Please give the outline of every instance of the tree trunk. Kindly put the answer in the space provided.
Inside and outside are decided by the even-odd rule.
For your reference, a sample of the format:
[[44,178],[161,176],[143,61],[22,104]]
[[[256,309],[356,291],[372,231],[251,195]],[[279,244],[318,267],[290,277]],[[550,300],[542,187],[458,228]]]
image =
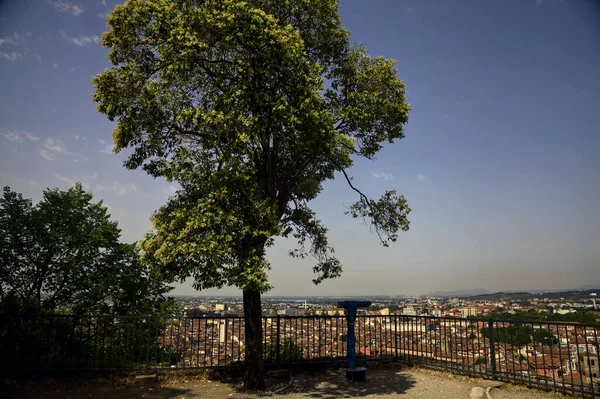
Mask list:
[[246,351],[245,354],[245,365],[244,386],[248,389],[264,389],[265,385],[264,380],[262,333],[262,320],[261,295],[259,291],[249,290],[243,290]]

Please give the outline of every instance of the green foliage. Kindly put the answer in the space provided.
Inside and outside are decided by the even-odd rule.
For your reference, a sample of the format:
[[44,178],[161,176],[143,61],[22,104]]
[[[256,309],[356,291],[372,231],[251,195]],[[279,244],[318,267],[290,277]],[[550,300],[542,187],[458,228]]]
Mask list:
[[536,329],[533,334],[533,338],[535,342],[538,342],[551,347],[556,345],[560,342],[559,341],[551,332],[545,329]]
[[[512,325],[514,326],[494,328],[493,331],[493,337],[495,342],[505,343],[508,344],[521,346],[531,342],[531,337],[533,330],[530,326]],[[489,339],[490,338],[488,332],[487,328],[482,328],[481,334]]]
[[64,310],[89,314],[105,313],[120,314],[145,313],[169,310],[173,305],[172,301],[165,299],[163,295],[170,290],[147,265],[142,264],[136,246],[119,242],[120,231],[116,222],[111,221],[103,202],[93,203],[91,194],[86,192],[78,184],[66,191],[45,190],[41,201],[34,206],[31,201],[5,187],[0,203],[0,308],[2,312],[19,313],[50,312]]
[[[279,357],[280,361],[287,361],[302,360],[302,349],[293,339],[289,338],[285,338],[281,344],[280,342],[279,353]],[[263,350],[264,354],[264,358],[273,361],[277,360],[277,344],[275,340],[271,340],[264,346]]]
[[166,318],[159,316],[150,318],[134,317],[81,317],[77,316],[40,314],[28,316],[2,314],[0,318],[0,350],[4,357],[0,370],[19,370],[51,368],[69,369],[121,368],[136,367],[144,364],[159,365],[168,365],[177,363],[180,355],[163,347],[156,339],[165,332]]
[[398,78],[394,60],[368,56],[364,47],[350,42],[349,32],[341,26],[338,0],[216,0],[194,1],[170,0],[129,0],[115,7],[107,19],[108,29],[101,41],[108,48],[111,67],[94,78],[96,108],[118,124],[113,132],[114,150],[133,149],[124,166],[178,182],[182,188],[152,218],[154,230],[147,234],[143,244],[145,262],[158,266],[167,281],[182,281],[191,277],[197,290],[232,285],[242,289],[263,292],[270,288],[265,250],[276,236],[296,238],[300,247],[289,252],[291,256],[303,258],[310,255],[316,259],[314,283],[339,276],[343,269],[327,239],[327,230],[308,205],[322,191],[323,183],[341,173],[358,196],[358,202],[347,209],[350,216],[368,221],[384,245],[396,241],[398,231],[408,229],[409,206],[403,196],[390,189],[378,201],[368,197],[355,187],[347,171],[355,158],[373,159],[384,144],[403,138],[409,110],[403,82]]
[[488,362],[487,358],[483,357],[478,357],[476,361],[475,362],[476,365],[480,365],[487,364]]

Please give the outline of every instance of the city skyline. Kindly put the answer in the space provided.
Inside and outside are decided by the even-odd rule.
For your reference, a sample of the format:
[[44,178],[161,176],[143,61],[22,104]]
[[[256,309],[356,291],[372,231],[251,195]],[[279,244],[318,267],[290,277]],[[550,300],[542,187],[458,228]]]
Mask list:
[[[330,240],[345,268],[341,278],[313,286],[312,259],[289,259],[286,251],[295,247],[293,241],[278,239],[268,252],[273,268],[269,274],[274,287],[269,296],[410,295],[475,288],[497,291],[555,290],[600,283],[600,212],[597,204],[600,197],[600,144],[598,108],[600,101],[600,6],[592,1],[538,0],[469,4],[459,1],[422,1],[342,1],[341,15],[354,40],[365,43],[370,54],[397,59],[400,78],[406,80],[408,101],[412,106],[405,138],[385,148],[375,163],[360,162],[351,170],[355,183],[368,194],[376,196],[388,188],[405,195],[412,209],[410,232],[400,234],[398,243],[383,249],[366,225],[343,215],[345,207],[356,200],[343,180],[327,182],[323,194],[311,204],[329,230]],[[40,1],[26,0],[0,3],[0,120],[0,183],[38,201],[45,187],[66,189],[78,180],[107,205],[123,231],[124,241],[136,241],[150,228],[149,217],[177,188],[148,176],[142,171],[129,171],[121,166],[126,155],[110,153],[113,124],[96,112],[90,96],[92,76],[107,67],[106,50],[97,43],[105,28],[103,19],[115,2]],[[186,283],[173,290],[173,295],[241,295],[237,288],[196,292]]]

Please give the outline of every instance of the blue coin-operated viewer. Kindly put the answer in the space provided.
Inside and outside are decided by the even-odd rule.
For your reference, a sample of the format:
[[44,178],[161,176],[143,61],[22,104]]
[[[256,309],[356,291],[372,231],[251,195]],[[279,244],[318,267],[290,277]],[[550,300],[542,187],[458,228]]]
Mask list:
[[348,323],[347,340],[347,359],[346,378],[352,381],[365,381],[366,377],[366,368],[362,367],[356,367],[355,335],[355,323],[357,315],[357,309],[371,306],[372,301],[344,301],[338,302],[338,306],[344,308],[347,322]]

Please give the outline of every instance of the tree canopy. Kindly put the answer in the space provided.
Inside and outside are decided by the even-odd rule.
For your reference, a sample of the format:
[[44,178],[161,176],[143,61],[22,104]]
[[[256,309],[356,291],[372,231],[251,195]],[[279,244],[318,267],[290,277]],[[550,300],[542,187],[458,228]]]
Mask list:
[[260,295],[271,288],[265,252],[277,236],[295,238],[300,246],[290,251],[292,257],[315,257],[314,283],[339,276],[343,268],[327,238],[327,230],[308,204],[322,192],[324,182],[341,175],[357,194],[357,202],[349,206],[346,213],[369,223],[385,247],[396,240],[398,232],[409,228],[407,217],[410,210],[404,197],[393,190],[385,191],[379,200],[370,198],[355,185],[348,171],[357,157],[373,160],[384,144],[403,138],[409,110],[403,82],[398,78],[394,60],[368,55],[364,46],[350,42],[349,32],[341,26],[338,0],[129,0],[115,7],[107,19],[108,31],[103,34],[102,44],[109,49],[110,68],[95,76],[93,97],[99,111],[117,124],[113,132],[114,151],[131,150],[124,166],[131,169],[141,168],[151,175],[180,183],[181,189],[152,216],[153,230],[143,239],[144,260],[158,269],[167,281],[183,281],[191,277],[197,290],[230,285],[243,289],[246,339],[246,387],[263,387]]
[[94,77],[95,97],[100,112],[117,122],[113,135],[116,152],[128,147],[134,149],[124,165],[129,168],[141,168],[152,175],[179,182],[183,188],[153,216],[154,230],[146,237],[144,248],[149,260],[160,265],[166,278],[182,280],[192,276],[197,290],[228,285],[265,292],[269,287],[264,247],[272,244],[274,236],[295,237],[301,246],[289,252],[295,257],[315,256],[315,283],[340,275],[341,267],[326,236],[327,230],[307,204],[322,191],[322,183],[340,173],[357,193],[358,201],[346,210],[352,217],[368,219],[384,245],[396,240],[398,230],[407,230],[409,208],[403,196],[391,189],[378,200],[370,199],[356,188],[348,171],[355,157],[373,159],[384,143],[405,137],[402,129],[409,116],[404,83],[398,78],[394,60],[368,56],[363,45],[350,43],[349,32],[341,26],[337,0],[255,0],[247,1],[129,0],[114,9],[106,21],[110,30],[103,35],[102,44],[108,47],[112,67]]
[[111,220],[102,201],[94,203],[91,193],[85,192],[79,183],[67,191],[45,190],[41,201],[35,205],[28,199],[6,187],[0,200],[0,299],[5,310],[53,310],[64,309],[76,312],[128,314],[158,311],[169,303],[163,295],[170,290],[159,278],[157,274],[142,263],[135,245],[119,242],[120,231],[116,222]]

